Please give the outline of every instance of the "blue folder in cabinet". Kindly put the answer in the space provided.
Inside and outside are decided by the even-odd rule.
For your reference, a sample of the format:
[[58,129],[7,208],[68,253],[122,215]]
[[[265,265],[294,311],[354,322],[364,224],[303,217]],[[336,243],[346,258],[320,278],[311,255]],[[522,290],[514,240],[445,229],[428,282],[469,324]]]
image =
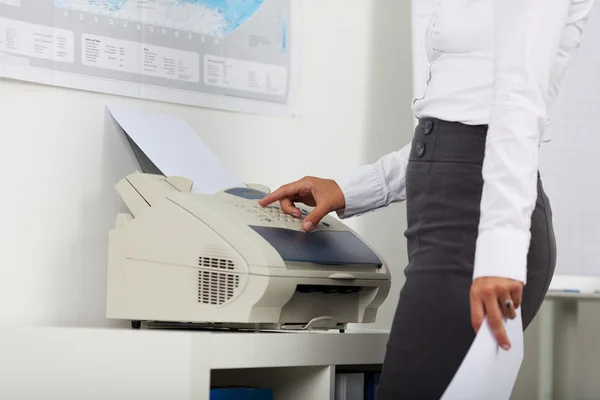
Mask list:
[[258,388],[213,388],[210,392],[210,400],[273,400],[273,396],[272,389]]
[[364,400],[377,400],[377,392],[380,380],[381,374],[379,373],[365,373],[364,392]]

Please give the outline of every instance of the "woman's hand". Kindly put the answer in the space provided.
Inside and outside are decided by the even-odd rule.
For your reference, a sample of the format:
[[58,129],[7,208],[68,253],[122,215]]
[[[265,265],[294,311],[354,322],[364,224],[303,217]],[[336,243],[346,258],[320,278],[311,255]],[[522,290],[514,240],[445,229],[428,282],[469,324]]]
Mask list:
[[522,304],[523,283],[521,282],[509,279],[492,277],[482,277],[474,280],[470,293],[471,317],[473,328],[477,333],[483,322],[486,314],[494,335],[499,345],[505,350],[510,350],[510,343],[503,324],[503,316],[512,319],[516,318],[516,309]]
[[300,217],[301,213],[294,203],[299,202],[315,208],[303,220],[302,226],[305,231],[311,231],[320,221],[324,217],[330,212],[340,210],[345,207],[345,199],[343,193],[338,185],[334,180],[311,177],[305,177],[297,181],[285,185],[279,188],[259,201],[260,206],[266,206],[276,201],[280,202],[283,211],[288,214]]

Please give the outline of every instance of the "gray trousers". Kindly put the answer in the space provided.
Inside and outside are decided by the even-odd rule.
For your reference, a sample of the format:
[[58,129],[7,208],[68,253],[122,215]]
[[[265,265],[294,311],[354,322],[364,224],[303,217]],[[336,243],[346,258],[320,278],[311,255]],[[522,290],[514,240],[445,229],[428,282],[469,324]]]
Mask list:
[[[421,120],[415,131],[406,178],[407,190],[407,239],[409,263],[405,270],[406,281],[402,289],[392,326],[383,368],[378,395],[378,400],[423,399],[439,399],[452,379],[475,337],[471,323],[469,295],[472,279],[475,249],[480,212],[480,203],[483,184],[481,173],[484,155],[487,126],[471,126],[429,118]],[[522,308],[523,327],[527,327],[539,310],[553,275],[556,261],[556,247],[549,201],[538,178],[538,198],[532,217],[531,238],[527,269],[527,283],[524,288]]]

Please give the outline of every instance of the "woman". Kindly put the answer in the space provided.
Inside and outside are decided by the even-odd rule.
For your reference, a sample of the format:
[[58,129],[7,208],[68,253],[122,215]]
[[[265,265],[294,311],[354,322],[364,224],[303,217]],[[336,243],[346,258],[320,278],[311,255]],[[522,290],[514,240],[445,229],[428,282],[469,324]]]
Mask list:
[[501,318],[515,318],[519,306],[524,328],[529,325],[539,309],[552,277],[556,259],[551,210],[538,173],[538,147],[544,140],[548,109],[574,51],[578,46],[593,0],[438,0],[427,33],[427,51],[430,67],[426,92],[412,103],[419,121],[412,142],[401,149],[336,180],[310,177],[282,186],[260,202],[265,206],[278,200],[287,214],[301,215],[293,202],[301,202],[316,208],[304,219],[303,226],[308,232],[329,212],[335,211],[344,219],[407,199],[407,234],[409,263],[391,331],[380,384],[379,399],[439,399],[456,373],[486,315],[500,346],[507,351],[511,348]]

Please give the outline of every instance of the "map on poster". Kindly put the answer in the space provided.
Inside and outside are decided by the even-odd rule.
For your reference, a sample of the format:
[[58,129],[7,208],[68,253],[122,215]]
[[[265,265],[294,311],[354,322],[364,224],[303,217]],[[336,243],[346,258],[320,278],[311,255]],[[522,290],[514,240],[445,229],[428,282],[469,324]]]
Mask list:
[[291,41],[293,20],[292,0],[0,0],[0,76],[47,84],[153,100],[255,113],[289,112],[292,94],[291,85],[295,71]]

